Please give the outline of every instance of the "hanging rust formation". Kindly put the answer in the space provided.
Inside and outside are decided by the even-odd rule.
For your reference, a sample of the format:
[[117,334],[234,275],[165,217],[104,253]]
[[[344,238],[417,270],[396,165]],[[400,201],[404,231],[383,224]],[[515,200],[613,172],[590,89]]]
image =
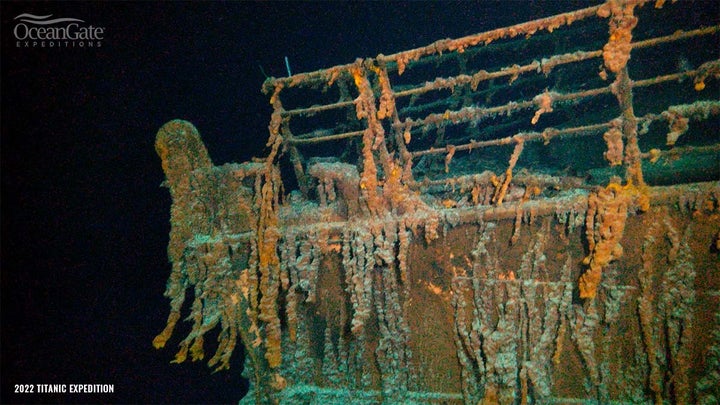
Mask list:
[[[214,348],[208,363],[219,370],[230,368],[233,353],[244,352],[244,375],[251,383],[247,403],[401,403],[476,404],[618,402],[718,403],[720,397],[717,369],[720,362],[720,88],[720,27],[683,17],[695,4],[611,0],[603,4],[458,39],[442,39],[428,46],[265,82],[263,88],[272,106],[266,156],[243,164],[213,165],[195,127],[177,119],[160,128],[156,143],[172,198],[169,256],[172,268],[165,293],[172,303],[166,327],[153,341],[155,348],[179,344],[175,362],[204,360],[207,347]],[[172,337],[178,321],[186,315],[191,331],[179,341]]]

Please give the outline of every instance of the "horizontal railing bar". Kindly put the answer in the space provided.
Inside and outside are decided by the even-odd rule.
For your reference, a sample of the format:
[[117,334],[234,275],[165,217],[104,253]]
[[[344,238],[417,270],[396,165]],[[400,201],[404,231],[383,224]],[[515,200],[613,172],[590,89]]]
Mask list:
[[[425,150],[409,152],[413,158],[432,154],[438,154],[449,153],[452,148],[455,152],[487,147],[507,145],[519,141],[537,141],[539,140],[548,141],[553,138],[571,135],[579,135],[595,133],[611,126],[610,122],[601,123],[563,129],[547,128],[542,132],[523,132],[507,137],[483,141],[473,141],[459,145],[449,145],[437,148],[433,147]],[[675,80],[679,77],[682,77],[682,73],[678,73],[657,78],[634,82],[632,86],[645,86],[665,81]],[[638,119],[639,122],[653,122],[657,120],[665,119],[661,114],[649,114],[644,117]],[[681,106],[672,106],[668,108],[676,108]],[[561,97],[557,97],[554,99],[561,99]],[[686,106],[691,106],[694,104],[689,104]]]

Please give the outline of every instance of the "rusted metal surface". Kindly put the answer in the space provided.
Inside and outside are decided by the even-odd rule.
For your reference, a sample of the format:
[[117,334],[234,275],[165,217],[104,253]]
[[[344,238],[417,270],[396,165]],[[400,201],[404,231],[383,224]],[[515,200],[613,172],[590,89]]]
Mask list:
[[[190,289],[192,331],[181,343],[176,361],[204,359],[204,334],[219,328],[219,346],[209,365],[226,369],[237,344],[243,344],[252,391],[245,400],[258,403],[569,403],[586,401],[711,403],[717,400],[720,336],[700,325],[720,325],[720,258],[719,58],[717,45],[719,26],[660,29],[658,5],[670,11],[674,4],[611,0],[602,5],[458,39],[440,40],[428,46],[265,82],[272,109],[268,155],[254,162],[213,166],[193,125],[179,120],[163,126],[156,142],[173,200],[169,254],[173,266],[166,294],[172,301],[167,327],[153,342],[158,349],[168,343]],[[677,63],[652,59],[688,41],[697,41]]]

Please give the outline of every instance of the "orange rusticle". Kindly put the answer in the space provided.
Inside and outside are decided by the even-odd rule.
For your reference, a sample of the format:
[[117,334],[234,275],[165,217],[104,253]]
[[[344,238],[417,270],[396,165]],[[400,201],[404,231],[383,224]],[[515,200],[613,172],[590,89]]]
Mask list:
[[696,69],[696,73],[693,79],[694,84],[694,88],[696,91],[700,91],[704,90],[706,86],[705,81],[708,77],[712,77],[716,80],[720,78],[720,60],[715,60],[704,63]]
[[553,111],[553,100],[557,94],[553,92],[544,91],[545,92],[537,96],[533,99],[534,103],[538,106],[538,109],[531,120],[531,124],[534,125],[537,123],[541,115],[545,113],[549,113]]
[[182,260],[187,241],[192,238],[196,227],[206,227],[203,213],[198,213],[193,208],[193,191],[191,185],[191,174],[196,170],[208,169],[212,167],[212,162],[197,130],[191,123],[181,120],[174,120],[165,124],[158,132],[156,137],[155,148],[161,160],[166,179],[165,183],[168,187],[173,200],[171,211],[171,224],[170,239],[168,247],[168,257],[172,265],[172,270],[166,287],[165,296],[171,299],[171,309],[165,329],[152,341],[155,348],[162,348],[171,336],[175,326],[180,318],[180,311],[185,299],[185,290]]
[[588,242],[591,249],[590,255],[585,258],[584,263],[589,266],[588,270],[582,275],[579,281],[580,298],[595,298],[600,281],[603,267],[623,254],[622,247],[619,243],[623,235],[627,213],[627,202],[622,193],[616,193],[611,187],[597,191],[588,197],[588,208],[586,220]]
[[524,148],[524,139],[520,137],[515,138],[516,144],[512,154],[510,158],[508,167],[505,174],[504,180],[500,184],[498,180],[491,180],[496,187],[495,195],[493,197],[493,203],[499,206],[501,205],[504,199],[513,176],[513,170]]
[[362,148],[363,162],[363,170],[360,181],[360,188],[371,213],[377,213],[382,211],[382,202],[378,195],[377,190],[378,185],[377,170],[374,153],[373,153],[380,145],[384,143],[384,130],[381,124],[377,119],[377,112],[375,106],[375,100],[371,86],[367,78],[366,73],[361,59],[358,59],[351,69],[352,74],[359,93],[359,95],[354,101],[356,108],[356,115],[359,120],[367,119],[367,126],[363,134],[363,144]]
[[684,134],[688,130],[689,126],[689,119],[681,115],[676,111],[669,110],[663,113],[663,117],[667,119],[668,123],[669,131],[666,138],[666,145],[670,146],[674,146],[679,137]]
[[661,156],[661,151],[655,147],[648,152],[650,158],[650,162],[652,163],[656,163],[659,159]]
[[[274,158],[282,141],[279,130],[280,120],[273,120],[271,127],[271,156],[262,163],[248,163],[232,166],[214,167],[196,129],[185,121],[175,120],[164,125],[157,134],[156,149],[161,159],[172,198],[170,239],[168,253],[172,268],[165,295],[171,299],[171,308],[166,327],[152,342],[157,349],[165,346],[181,316],[180,311],[188,288],[194,287],[195,295],[188,319],[193,322],[192,330],[180,343],[174,362],[183,362],[189,357],[194,361],[205,358],[204,335],[212,329],[220,326],[217,349],[207,364],[219,370],[229,368],[229,360],[239,338],[251,363],[259,369],[267,367],[276,368],[280,363],[280,323],[277,304],[279,263],[276,252],[279,235],[277,231],[277,216],[278,198],[282,185]],[[229,252],[247,245],[225,236],[224,232],[233,235],[241,234],[251,230],[259,237],[251,239],[247,268],[239,274],[230,270]],[[273,118],[279,117],[282,109],[275,87]],[[243,179],[255,175],[255,191],[243,184]],[[198,200],[211,203],[198,204]],[[261,360],[264,353],[267,363]]]
[[395,100],[394,93],[392,89],[386,69],[373,66],[372,70],[377,74],[381,92],[380,102],[377,113],[377,118],[381,120],[392,116],[395,110]]
[[647,193],[646,186],[636,186],[631,182],[624,186],[616,182],[612,182],[605,188],[597,190],[588,196],[588,207],[586,219],[586,234],[590,253],[582,262],[589,267],[579,280],[580,297],[592,299],[596,296],[602,273],[604,267],[624,254],[621,243],[629,208],[635,208],[640,211],[645,211],[649,209],[649,199]]
[[445,173],[449,173],[449,166],[450,162],[451,162],[457,148],[453,145],[447,145],[446,149],[448,150],[447,154],[445,158]]
[[623,150],[624,148],[621,130],[616,127],[612,127],[602,136],[607,145],[607,151],[603,153],[604,158],[609,162],[611,166],[617,166],[622,164],[623,160]]
[[603,48],[603,57],[605,65],[612,72],[617,73],[625,67],[630,57],[632,34],[632,30],[637,24],[638,19],[633,14],[634,8],[637,2],[620,0],[610,0],[599,8],[597,14],[601,17],[605,18],[610,17],[609,28],[609,39],[607,44]]

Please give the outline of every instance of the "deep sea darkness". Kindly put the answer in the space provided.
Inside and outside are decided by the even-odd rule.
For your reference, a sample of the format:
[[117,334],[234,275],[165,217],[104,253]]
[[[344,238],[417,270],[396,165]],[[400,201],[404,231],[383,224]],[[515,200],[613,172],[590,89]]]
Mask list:
[[[165,122],[179,117],[196,124],[216,165],[263,155],[271,109],[260,88],[265,76],[286,76],[285,56],[295,73],[352,62],[356,58],[386,54],[425,45],[446,37],[458,37],[598,3],[587,1],[529,2],[520,0],[499,2],[286,3],[227,2],[0,2],[1,72],[2,231],[1,238],[1,403],[69,402],[144,403],[226,403],[238,401],[248,388],[241,376],[242,352],[236,349],[231,370],[214,374],[204,363],[171,364],[178,343],[189,327],[180,327],[164,350],[154,350],[151,339],[163,329],[170,306],[163,293],[170,268],[166,255],[171,200],[167,189],[159,187],[164,178],[153,144],[156,132]],[[15,17],[23,13],[80,19],[106,30],[100,48],[18,48],[14,35]],[[114,395],[14,394],[15,384],[114,383]]]

